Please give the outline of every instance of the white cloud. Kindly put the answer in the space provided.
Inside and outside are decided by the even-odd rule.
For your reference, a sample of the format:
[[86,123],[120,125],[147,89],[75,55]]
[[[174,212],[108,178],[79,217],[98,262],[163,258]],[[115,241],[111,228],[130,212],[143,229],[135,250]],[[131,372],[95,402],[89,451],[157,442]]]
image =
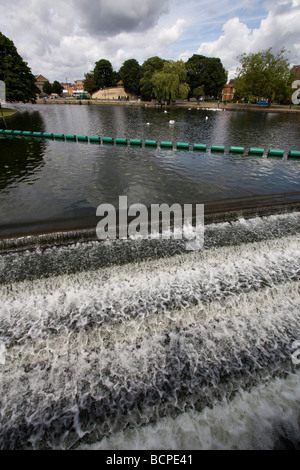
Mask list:
[[229,78],[233,78],[236,72],[236,68],[239,64],[237,57],[243,53],[256,52],[270,48],[276,53],[284,47],[287,51],[287,55],[292,65],[296,64],[300,64],[300,56],[299,52],[300,42],[300,38],[299,33],[300,29],[300,0],[274,0],[265,3],[271,9],[266,18],[261,20],[259,28],[250,29],[237,17],[231,19],[226,22],[223,27],[223,33],[217,40],[209,42],[203,42],[198,50],[198,53],[211,56],[220,57],[225,67],[229,72]]
[[59,2],[51,0],[15,0],[11,2],[0,1],[0,31],[12,40],[16,46],[20,55],[27,61],[33,73],[42,74],[51,81],[68,79],[70,81],[84,77],[84,73],[93,69],[96,61],[102,58],[109,59],[116,71],[127,58],[135,58],[141,63],[151,56],[158,55],[163,58],[176,60],[181,58],[186,60],[195,53],[199,53],[210,56],[220,57],[225,67],[233,73],[237,65],[237,56],[244,52],[256,51],[270,47],[277,48],[284,46],[291,52],[289,57],[292,63],[300,63],[300,41],[299,37],[300,11],[300,0],[222,0],[216,5],[209,0],[67,0]]

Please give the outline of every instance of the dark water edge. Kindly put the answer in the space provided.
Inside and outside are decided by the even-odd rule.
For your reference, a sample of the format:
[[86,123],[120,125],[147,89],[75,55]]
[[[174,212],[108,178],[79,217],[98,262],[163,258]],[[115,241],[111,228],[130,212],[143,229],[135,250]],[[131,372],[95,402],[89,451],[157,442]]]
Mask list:
[[[30,244],[37,237],[38,244],[42,242],[43,236],[47,238],[47,243],[55,243],[55,240],[69,241],[81,239],[86,240],[97,239],[96,234],[96,227],[100,219],[96,216],[95,211],[91,209],[88,214],[74,217],[42,220],[35,222],[27,222],[12,224],[0,224],[0,251],[3,246],[14,245],[14,238],[30,237]],[[236,220],[240,217],[247,218],[251,217],[272,215],[291,212],[298,211],[300,207],[300,192],[268,195],[210,201],[204,203],[204,212],[205,224]],[[197,203],[192,205],[194,209]],[[19,246],[22,240],[18,240]]]
[[[108,266],[119,265],[154,259],[167,258],[180,254],[186,253],[186,240],[168,239],[120,239],[104,241],[97,238],[95,228],[78,228],[78,220],[74,219],[74,229],[40,233],[11,237],[0,239],[0,255],[2,259],[2,268],[0,272],[0,284],[25,279],[35,279],[60,274],[81,272],[85,270],[94,270]],[[299,216],[300,212],[300,201],[283,205],[272,205],[220,212],[206,213],[204,224],[204,250],[216,247],[236,246],[241,244],[274,239],[296,234],[300,232]],[[268,216],[276,216],[276,222],[268,221]],[[243,220],[249,220],[251,224],[243,225]],[[268,224],[268,229],[262,227]]]

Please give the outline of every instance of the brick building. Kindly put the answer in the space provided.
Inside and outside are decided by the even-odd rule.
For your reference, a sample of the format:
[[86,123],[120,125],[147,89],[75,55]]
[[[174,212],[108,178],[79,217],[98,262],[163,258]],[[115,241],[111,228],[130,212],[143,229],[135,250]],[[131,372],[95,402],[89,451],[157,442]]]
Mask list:
[[233,99],[235,91],[234,86],[235,79],[231,79],[228,84],[224,85],[222,93],[222,101],[225,102],[231,101]]
[[49,81],[48,79],[41,75],[37,75],[39,76],[36,76],[36,86],[42,91],[43,91],[43,87],[44,83]]

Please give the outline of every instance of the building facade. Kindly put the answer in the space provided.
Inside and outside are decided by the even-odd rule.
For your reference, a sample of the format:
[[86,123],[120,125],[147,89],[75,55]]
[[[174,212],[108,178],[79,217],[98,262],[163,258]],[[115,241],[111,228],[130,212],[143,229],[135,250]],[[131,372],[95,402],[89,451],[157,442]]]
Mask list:
[[43,87],[44,83],[49,81],[48,79],[41,75],[37,75],[39,76],[36,76],[36,86],[42,91],[43,91]]
[[224,85],[222,93],[222,101],[225,102],[232,101],[232,100],[234,97],[235,92],[234,85],[234,79],[231,79],[228,84]]
[[295,65],[292,69],[292,73],[294,73],[295,74],[297,78],[295,79],[300,80],[300,65]]

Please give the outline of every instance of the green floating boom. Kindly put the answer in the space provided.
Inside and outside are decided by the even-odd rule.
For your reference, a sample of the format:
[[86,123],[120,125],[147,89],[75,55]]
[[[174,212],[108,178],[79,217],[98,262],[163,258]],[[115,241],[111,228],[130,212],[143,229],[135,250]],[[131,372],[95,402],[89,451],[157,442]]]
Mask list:
[[157,146],[157,141],[155,140],[145,140],[145,146]]
[[230,148],[230,152],[233,153],[244,153],[244,149],[245,151],[244,147],[231,146]]
[[112,144],[114,143],[114,139],[111,137],[103,137],[102,140],[103,143],[106,144]]
[[142,140],[140,139],[130,139],[130,145],[142,145]]
[[177,148],[180,149],[189,149],[189,143],[183,142],[178,142],[177,144]]
[[281,158],[284,154],[284,150],[278,149],[269,149],[268,154],[270,156],[281,156]]
[[211,151],[213,151],[224,152],[225,150],[225,146],[221,145],[212,145],[211,147]]
[[89,139],[90,142],[93,143],[100,143],[101,141],[100,137],[98,136],[90,136]]
[[70,141],[68,140],[75,141],[76,139],[76,135],[72,134],[68,134],[65,136],[66,140]]
[[300,150],[298,151],[290,150],[289,155],[288,154],[289,158],[300,158]]
[[258,154],[262,155],[264,153],[264,149],[263,148],[251,147],[249,150],[249,154]]
[[[44,132],[15,130],[4,129],[0,129],[0,135],[21,136],[34,138],[39,137],[61,140],[85,142],[97,143],[101,144],[101,138],[98,136],[93,136],[89,137],[84,135],[64,134],[57,134]],[[129,141],[125,138],[116,138],[115,143],[118,145],[127,145],[128,143],[133,146],[142,146],[142,139],[130,139]],[[283,157],[285,151],[281,149],[268,149],[268,156],[272,156]],[[249,154],[263,155],[265,150],[264,148],[254,147],[249,147]],[[197,151],[207,151],[207,145],[200,143],[193,143],[193,150]],[[245,148],[241,146],[230,146],[230,153],[244,153]],[[176,142],[176,149],[190,149],[190,144],[187,142]],[[300,158],[300,150],[290,150],[288,154],[288,158]],[[221,145],[211,145],[211,151],[220,152],[225,152],[225,146]],[[158,144],[158,140],[145,140],[145,147],[156,147]],[[163,148],[173,148],[173,141],[161,141],[159,145]],[[102,144],[113,144],[115,139],[112,137],[102,137]]]
[[173,142],[169,141],[161,141],[160,144],[161,148],[162,147],[172,148],[173,146]]
[[196,143],[195,143],[193,147],[194,150],[206,151],[207,147],[207,145],[206,144]]
[[127,139],[125,138],[116,138],[115,143],[118,145],[127,145]]

